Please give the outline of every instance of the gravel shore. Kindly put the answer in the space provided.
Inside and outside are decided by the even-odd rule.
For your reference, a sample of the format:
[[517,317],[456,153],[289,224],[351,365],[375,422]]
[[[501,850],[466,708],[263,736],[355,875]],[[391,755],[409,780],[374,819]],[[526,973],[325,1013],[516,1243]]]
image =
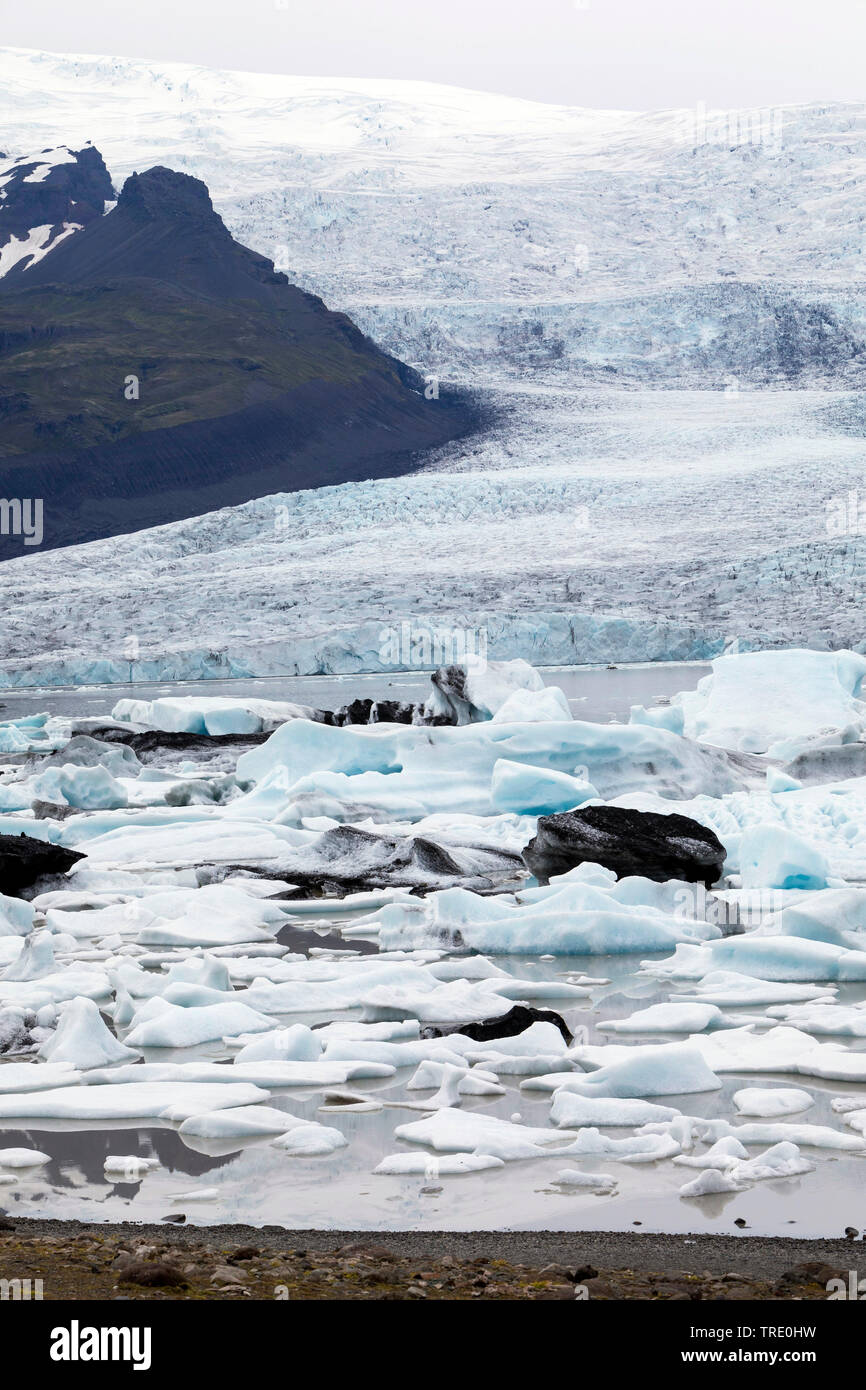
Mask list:
[[555,1299],[559,1298],[737,1300],[825,1299],[827,1281],[859,1266],[862,1246],[858,1241],[629,1233],[497,1232],[411,1232],[293,1231],[275,1227],[93,1224],[12,1218],[0,1218],[0,1279],[42,1279],[44,1300],[100,1300],[124,1298],[200,1299]]

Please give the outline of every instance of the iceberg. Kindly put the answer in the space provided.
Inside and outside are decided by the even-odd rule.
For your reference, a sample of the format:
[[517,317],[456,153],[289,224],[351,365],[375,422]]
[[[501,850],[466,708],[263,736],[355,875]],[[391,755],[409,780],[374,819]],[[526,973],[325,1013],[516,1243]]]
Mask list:
[[126,790],[104,765],[79,766],[66,764],[59,767],[50,767],[33,779],[29,787],[30,798],[86,810],[114,810],[127,807],[129,799]]
[[659,907],[665,900],[656,883],[636,877],[615,882],[612,874],[598,872],[598,866],[581,865],[568,874],[555,878],[542,888],[487,898],[458,887],[431,893],[421,901],[392,903],[372,914],[364,927],[375,928],[380,947],[387,950],[435,947],[492,954],[561,955],[620,954],[643,951],[660,951],[721,936],[720,928]]
[[813,845],[791,831],[775,824],[758,824],[743,831],[739,844],[739,858],[742,887],[747,888],[812,889],[819,890],[828,888],[829,867],[826,857]]
[[[308,790],[323,773],[342,773],[357,790],[354,799],[361,803],[375,801],[376,783],[357,781],[363,774],[378,773],[386,779],[385,791],[424,803],[428,779],[450,778],[457,783],[448,809],[468,809],[472,814],[495,815],[490,790],[494,765],[501,759],[572,775],[576,766],[586,769],[585,777],[606,799],[651,783],[661,796],[683,799],[703,793],[715,797],[737,789],[742,779],[724,753],[698,745],[667,731],[638,726],[590,724],[579,721],[505,724],[491,721],[456,727],[417,728],[412,726],[333,727],[295,719],[279,727],[264,744],[241,755],[236,765],[239,779],[258,783],[277,768],[284,768],[287,806],[301,778]],[[464,808],[454,804],[462,786],[472,789],[473,804]]]
[[39,1056],[47,1062],[64,1063],[85,1070],[133,1060],[139,1055],[133,1049],[119,1042],[110,1031],[103,1020],[96,1003],[88,998],[73,998],[61,1008],[60,1019],[56,1029],[39,1049]]
[[740,1191],[740,1184],[731,1177],[714,1168],[708,1168],[682,1187],[679,1192],[681,1198],[698,1198],[713,1195]]
[[312,718],[313,711],[308,707],[289,702],[272,701],[253,697],[240,699],[215,696],[172,696],[154,700],[120,699],[112,709],[112,719],[145,729],[202,735],[253,734],[295,718]]
[[[576,1047],[573,1051],[575,1060],[585,1066],[590,1061],[598,1068],[590,1071],[583,1077],[568,1078],[568,1090],[585,1097],[636,1098],[704,1092],[721,1088],[721,1082],[692,1040],[688,1042],[617,1049]],[[608,1063],[604,1059],[608,1050],[616,1054]]]
[[226,1036],[273,1029],[273,1020],[240,1002],[228,1002],[188,1008],[180,1007],[163,1000],[158,1000],[162,1007],[155,1016],[136,1023],[127,1035],[127,1043],[132,1048],[149,1048],[153,1047],[182,1048],[222,1039]]
[[866,980],[866,952],[796,937],[747,935],[699,944],[679,944],[671,957],[663,961],[641,963],[647,973],[674,980],[700,980],[719,970],[752,977],[757,980],[780,982],[806,982],[825,981],[842,982]]
[[581,778],[547,769],[538,769],[506,759],[498,759],[493,767],[490,790],[492,802],[496,810],[521,815],[543,815],[576,808],[588,801],[598,798],[598,791],[591,783]]
[[683,712],[684,734],[701,742],[741,752],[765,754],[787,762],[818,742],[852,742],[866,726],[866,704],[859,698],[861,682],[866,672],[866,658],[851,651],[826,652],[791,649],[783,651],[746,652],[718,657],[712,662],[712,673],[700,681],[696,691],[683,693],[674,698]]

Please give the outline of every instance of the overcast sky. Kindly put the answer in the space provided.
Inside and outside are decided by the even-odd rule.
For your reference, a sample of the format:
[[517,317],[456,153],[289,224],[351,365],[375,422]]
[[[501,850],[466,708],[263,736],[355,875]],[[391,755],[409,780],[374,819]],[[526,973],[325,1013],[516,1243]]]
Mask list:
[[26,0],[0,0],[0,42],[6,45],[192,62],[213,66],[306,75],[416,78],[575,105],[640,109],[693,105],[701,100],[712,106],[761,105],[814,100],[862,100],[866,89],[866,0],[597,0],[308,0]]

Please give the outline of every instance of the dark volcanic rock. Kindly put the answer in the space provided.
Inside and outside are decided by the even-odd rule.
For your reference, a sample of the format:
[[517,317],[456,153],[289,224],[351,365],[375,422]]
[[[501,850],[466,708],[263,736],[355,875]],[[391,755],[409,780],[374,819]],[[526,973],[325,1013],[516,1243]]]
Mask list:
[[42,876],[52,874],[65,874],[77,862],[86,857],[81,853],[67,849],[22,834],[18,836],[0,835],[0,891],[10,896],[17,896]]
[[360,698],[332,713],[332,722],[337,726],[356,725],[364,725],[383,722],[409,724],[416,722],[416,712],[423,707],[414,704],[388,700],[378,701],[366,698]]
[[324,722],[335,726],[364,725],[383,722],[423,726],[452,726],[458,723],[457,715],[452,711],[432,713],[427,704],[389,700],[375,700],[368,698],[359,698],[335,711],[318,711]]
[[539,881],[544,882],[585,862],[596,863],[614,871],[619,878],[635,875],[661,882],[673,879],[689,882],[702,882],[709,888],[718,881],[726,855],[724,847],[711,830],[688,817],[676,814],[665,815],[611,806],[595,806],[539,818],[537,833],[523,851],[524,862]]
[[517,1036],[536,1022],[551,1022],[558,1028],[565,1041],[570,1044],[573,1040],[573,1036],[562,1017],[556,1012],[516,1003],[508,1012],[495,1018],[448,1027],[429,1026],[421,1029],[421,1038],[441,1037],[458,1033],[480,1043],[502,1038]]

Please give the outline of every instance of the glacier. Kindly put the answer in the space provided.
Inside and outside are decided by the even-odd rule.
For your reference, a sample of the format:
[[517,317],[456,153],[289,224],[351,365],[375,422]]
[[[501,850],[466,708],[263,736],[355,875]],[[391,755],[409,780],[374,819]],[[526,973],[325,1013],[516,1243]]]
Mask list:
[[525,658],[537,665],[708,659],[731,647],[864,648],[860,619],[866,509],[860,496],[864,331],[862,108],[842,103],[780,108],[778,139],[701,140],[694,111],[592,112],[416,83],[265,76],[114,58],[0,49],[0,113],[10,156],[93,141],[116,180],[155,162],[204,178],[230,231],[438,383],[457,383],[481,391],[498,418],[483,437],[438,452],[407,478],[274,496],[166,527],[11,562],[0,571],[0,591],[8,617],[0,643],[0,683],[9,687],[402,669],[381,655],[399,624],[484,633],[493,659]]

